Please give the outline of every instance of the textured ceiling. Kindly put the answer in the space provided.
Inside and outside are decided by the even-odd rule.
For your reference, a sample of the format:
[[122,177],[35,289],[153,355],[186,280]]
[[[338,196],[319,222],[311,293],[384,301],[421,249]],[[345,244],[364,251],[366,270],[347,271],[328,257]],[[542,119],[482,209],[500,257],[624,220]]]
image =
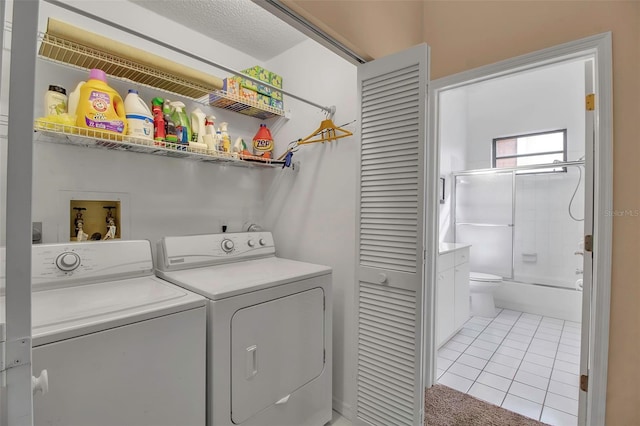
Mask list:
[[129,0],[156,13],[251,56],[263,61],[269,60],[304,40],[307,37],[249,0]]

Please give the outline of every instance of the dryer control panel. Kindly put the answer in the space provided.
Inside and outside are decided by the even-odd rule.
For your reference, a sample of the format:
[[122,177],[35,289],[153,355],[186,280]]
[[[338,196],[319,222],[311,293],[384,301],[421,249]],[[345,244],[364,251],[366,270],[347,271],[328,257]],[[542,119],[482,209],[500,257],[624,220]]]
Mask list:
[[158,243],[158,269],[165,271],[205,266],[271,256],[275,255],[275,246],[272,234],[268,232],[251,232],[247,233],[230,233],[199,235],[176,237],[165,237]]

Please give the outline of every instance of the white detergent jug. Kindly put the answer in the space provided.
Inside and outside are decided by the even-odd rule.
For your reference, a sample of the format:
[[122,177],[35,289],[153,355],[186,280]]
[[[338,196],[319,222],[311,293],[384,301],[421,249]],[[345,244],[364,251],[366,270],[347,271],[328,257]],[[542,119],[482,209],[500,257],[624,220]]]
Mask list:
[[191,126],[192,138],[191,142],[196,142],[200,144],[205,143],[204,139],[205,131],[205,127],[206,115],[198,107],[192,111],[191,116]]
[[69,115],[75,116],[77,109],[80,95],[80,91],[82,87],[85,83],[85,81],[80,81],[77,85],[75,89],[69,94],[68,101],[67,106],[68,104],[68,111]]
[[128,128],[127,134],[134,137],[139,138],[153,140],[153,117],[149,108],[143,100],[139,96],[137,90],[130,89],[124,101],[124,105],[125,109]]

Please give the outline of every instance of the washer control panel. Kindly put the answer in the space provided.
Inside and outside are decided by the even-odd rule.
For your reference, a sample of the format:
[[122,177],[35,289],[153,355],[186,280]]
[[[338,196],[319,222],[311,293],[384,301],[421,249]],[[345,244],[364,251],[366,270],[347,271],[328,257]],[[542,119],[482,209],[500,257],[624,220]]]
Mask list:
[[62,271],[68,272],[72,271],[76,269],[80,266],[81,262],[80,256],[76,253],[72,251],[67,251],[58,255],[55,262],[57,267]]
[[199,265],[216,264],[266,256],[275,254],[275,245],[271,232],[251,232],[249,233],[230,233],[199,235],[179,237],[165,237],[159,243],[158,268],[162,270],[182,269]]
[[143,275],[153,273],[153,266],[150,243],[146,241],[111,241],[107,242],[97,242],[33,245],[32,250],[32,280],[34,285],[40,285],[57,282],[65,282],[78,279],[94,281],[99,281],[104,279]]

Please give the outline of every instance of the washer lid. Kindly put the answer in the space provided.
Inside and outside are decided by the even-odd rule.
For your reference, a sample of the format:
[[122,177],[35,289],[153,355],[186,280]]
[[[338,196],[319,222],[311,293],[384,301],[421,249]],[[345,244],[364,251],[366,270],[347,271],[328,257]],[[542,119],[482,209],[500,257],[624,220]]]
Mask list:
[[502,281],[502,277],[496,275],[477,272],[471,272],[470,275],[470,280],[482,282],[500,282]]
[[[35,291],[32,294],[32,330],[34,346],[70,338],[165,315],[205,305],[205,299],[183,289],[160,280],[153,276]],[[4,308],[5,296],[0,298],[0,322],[3,322],[5,315]]]
[[217,300],[301,280],[331,273],[331,268],[326,266],[273,257],[265,258],[206,267],[173,271],[155,271],[158,276],[202,295],[212,300]]

